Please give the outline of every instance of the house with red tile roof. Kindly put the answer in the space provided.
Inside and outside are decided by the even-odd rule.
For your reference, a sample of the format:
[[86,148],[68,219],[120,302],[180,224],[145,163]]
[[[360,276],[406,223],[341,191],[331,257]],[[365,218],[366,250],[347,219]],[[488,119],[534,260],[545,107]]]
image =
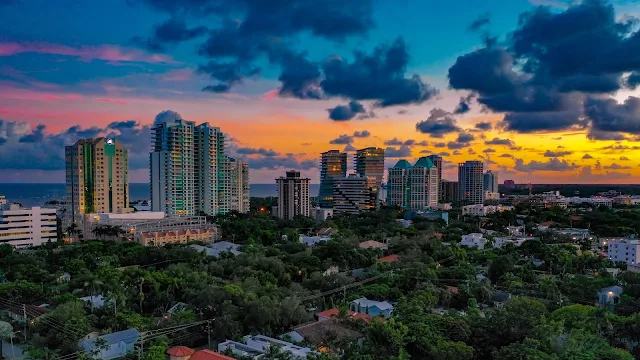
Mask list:
[[[333,308],[321,312],[316,314],[318,321],[325,321],[339,316],[339,309]],[[359,313],[348,310],[347,313],[347,317],[354,319],[361,319],[366,323],[370,323],[373,318],[372,316],[364,313]]]
[[378,262],[385,263],[390,263],[395,262],[399,260],[399,255],[387,255],[389,256],[382,257],[378,259]]
[[373,240],[366,240],[368,241],[361,242],[359,245],[360,248],[365,249],[387,249],[388,245],[384,243]]
[[168,349],[166,353],[169,355],[169,360],[235,360],[237,359],[206,349],[195,351],[195,350],[185,346],[178,346]]

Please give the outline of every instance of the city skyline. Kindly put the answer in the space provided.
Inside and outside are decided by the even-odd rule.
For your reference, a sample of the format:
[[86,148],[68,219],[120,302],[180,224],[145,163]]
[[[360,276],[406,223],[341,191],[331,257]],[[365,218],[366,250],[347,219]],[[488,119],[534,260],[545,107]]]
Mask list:
[[[292,168],[319,183],[319,155],[332,149],[348,153],[348,172],[355,171],[351,159],[357,149],[375,147],[385,149],[385,171],[403,158],[413,163],[422,156],[438,155],[443,158],[442,179],[456,180],[458,163],[476,160],[500,175],[500,180],[512,179],[519,183],[638,183],[640,179],[640,50],[640,31],[623,20],[640,14],[630,1],[587,1],[569,6],[562,2],[533,0],[462,2],[466,11],[461,15],[458,3],[441,4],[434,1],[345,1],[336,3],[331,20],[318,17],[315,6],[293,6],[262,23],[256,18],[257,8],[232,8],[228,15],[206,7],[207,1],[115,0],[109,3],[65,1],[67,6],[36,0],[29,2],[9,1],[0,5],[0,169],[0,182],[65,182],[64,149],[79,140],[104,136],[118,139],[129,151],[129,179],[131,183],[148,182],[151,127],[160,120],[179,114],[185,120],[220,128],[228,138],[230,157],[246,160],[251,172],[251,184],[266,184]],[[228,16],[238,20],[236,29],[227,25]],[[549,29],[544,35],[531,30],[537,27]],[[129,25],[113,28],[114,19]],[[611,53],[626,53],[625,62]]]

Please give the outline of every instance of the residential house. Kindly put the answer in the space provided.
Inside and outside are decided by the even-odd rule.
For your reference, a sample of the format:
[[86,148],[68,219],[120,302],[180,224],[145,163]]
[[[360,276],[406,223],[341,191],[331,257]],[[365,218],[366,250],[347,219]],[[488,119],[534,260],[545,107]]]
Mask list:
[[525,241],[528,241],[539,240],[539,238],[531,237],[518,237],[511,236],[507,237],[496,237],[494,240],[494,248],[501,248],[506,245],[508,244],[512,244],[516,247],[520,247]]
[[25,323],[29,319],[36,319],[48,312],[46,308],[46,304],[38,306],[34,305],[10,306],[7,311],[8,316],[13,320],[20,323]]
[[240,245],[236,244],[226,241],[222,241],[218,242],[215,242],[206,246],[194,245],[189,246],[199,252],[203,252],[207,255],[215,258],[219,258],[223,253],[227,253],[237,255],[241,254]]
[[109,360],[122,357],[129,353],[133,352],[135,343],[140,339],[140,334],[135,328],[108,334],[89,339],[81,340],[79,343],[79,347],[95,359],[105,360]]
[[[338,317],[340,313],[340,310],[336,308],[332,308],[321,312],[316,315],[318,321],[323,321],[332,319]],[[348,310],[346,315],[349,318],[356,320],[362,320],[366,323],[370,323],[373,318],[372,316],[361,312],[356,312]]]
[[397,262],[399,259],[399,255],[387,255],[389,256],[385,256],[378,259],[377,261],[381,263],[388,263]]
[[206,349],[195,351],[195,350],[185,346],[178,346],[168,349],[166,353],[169,355],[169,360],[235,360],[234,358]]
[[358,246],[362,249],[379,249],[386,250],[388,247],[388,245],[384,243],[373,240],[366,240],[368,241],[361,242]]
[[603,288],[597,293],[598,301],[596,305],[603,308],[606,308],[612,311],[614,310],[614,305],[619,303],[621,295],[623,291],[623,287],[617,286],[612,286]]
[[325,236],[329,237],[338,233],[338,230],[330,227],[328,228],[322,228],[315,234],[318,236]]
[[499,291],[494,292],[491,299],[495,307],[501,307],[511,298],[511,294],[507,292],[498,290]]
[[59,283],[65,283],[70,281],[71,280],[71,276],[69,273],[65,272],[56,279],[56,282]]
[[323,272],[323,276],[329,276],[340,273],[339,272],[339,267],[334,265],[334,266],[329,267],[328,269]]
[[333,318],[323,321],[319,321],[306,324],[299,326],[284,335],[297,343],[306,343],[311,345],[316,348],[325,349],[330,349],[334,343],[355,342],[362,338],[362,334],[355,330],[349,328],[342,325],[338,319]]
[[555,223],[552,221],[548,221],[538,224],[537,229],[537,230],[542,231],[546,231],[550,229],[550,227]]
[[322,242],[328,241],[331,239],[330,236],[300,236],[300,242],[310,247],[312,247]]
[[350,304],[350,310],[356,312],[360,313],[364,313],[373,316],[381,316],[385,318],[389,318],[393,311],[393,305],[386,301],[381,302],[364,298],[358,298],[360,299],[353,300]]
[[475,247],[479,249],[484,249],[485,246],[487,242],[487,239],[483,238],[483,234],[479,233],[472,233],[470,234],[462,235],[462,239],[460,243],[459,244],[460,246],[471,247]]
[[293,359],[307,359],[307,355],[318,354],[308,347],[303,347],[292,344],[292,343],[262,335],[248,335],[242,338],[242,343],[228,340],[218,345],[218,352],[222,352],[229,350],[237,356],[249,357],[253,359],[259,359],[272,346],[278,346],[281,352],[286,352],[290,354]]

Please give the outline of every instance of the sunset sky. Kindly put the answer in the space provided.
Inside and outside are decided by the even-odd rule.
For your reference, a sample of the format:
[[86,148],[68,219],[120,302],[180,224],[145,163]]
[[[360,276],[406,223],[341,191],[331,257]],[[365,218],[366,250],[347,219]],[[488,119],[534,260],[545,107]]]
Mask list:
[[318,184],[318,154],[334,148],[347,151],[370,146],[385,147],[389,167],[402,158],[412,161],[427,154],[442,154],[446,163],[443,178],[456,179],[458,161],[481,160],[504,180],[539,183],[639,183],[640,179],[640,27],[640,0],[599,1],[509,0],[117,0],[0,0],[0,182],[64,182],[64,147],[81,138],[113,134],[130,148],[131,182],[148,182],[149,130],[157,115],[160,120],[167,110],[179,113],[186,121],[208,122],[229,134],[230,155],[249,160],[252,183],[271,183],[291,167],[300,170]]

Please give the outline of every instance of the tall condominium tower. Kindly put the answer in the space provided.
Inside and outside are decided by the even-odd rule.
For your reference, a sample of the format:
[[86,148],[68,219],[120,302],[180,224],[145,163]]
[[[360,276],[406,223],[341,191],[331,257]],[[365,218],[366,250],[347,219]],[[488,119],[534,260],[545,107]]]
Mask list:
[[439,194],[438,197],[438,201],[442,203],[443,196],[442,187],[441,189],[442,183],[442,173],[443,159],[441,156],[437,155],[430,155],[426,157],[434,164],[437,169],[438,174],[437,177],[437,185]]
[[459,183],[456,181],[451,181],[443,179],[440,187],[441,193],[441,202],[446,203],[457,203],[459,200]]
[[484,200],[483,181],[483,163],[480,161],[467,161],[464,163],[460,163],[458,166],[459,200],[467,204],[483,204]]
[[64,216],[68,224],[79,219],[81,215],[93,213],[105,213],[120,212],[129,207],[128,160],[127,149],[116,139],[99,137],[101,138],[79,140],[74,145],[65,147],[66,186],[67,211]]
[[384,148],[369,147],[363,149],[357,150],[354,156],[355,169],[357,176],[366,177],[372,180],[371,187],[377,190],[381,188],[384,174]]
[[286,172],[286,177],[281,177],[276,179],[278,196],[278,203],[275,215],[280,218],[287,219],[293,219],[296,215],[310,216],[310,178],[302,178],[299,171],[292,170]]
[[387,187],[387,204],[391,206],[398,206],[404,209],[415,210],[420,210],[430,208],[436,208],[438,204],[439,191],[438,186],[438,175],[437,168],[430,159],[426,157],[422,157],[412,166],[405,160],[401,160],[393,167],[389,169],[389,173]]
[[374,179],[351,174],[347,177],[335,178],[333,184],[333,209],[334,213],[345,213],[356,214],[362,211],[369,210],[375,210],[377,206],[377,192],[369,186]]
[[211,215],[227,212],[227,202],[226,198],[229,186],[228,175],[225,171],[226,159],[224,154],[225,142],[224,134],[218,128],[212,127],[207,123],[197,126],[192,122],[177,118],[172,121],[168,121],[157,124],[152,130],[152,151],[150,155],[150,166],[151,198],[153,211],[160,211],[170,215],[196,215],[202,212]]
[[228,168],[230,179],[230,192],[228,208],[229,211],[237,211],[241,213],[249,212],[250,208],[249,168],[248,163],[240,159],[228,158]]
[[320,167],[320,178],[319,201],[319,206],[323,208],[333,208],[333,197],[334,179],[346,177],[347,167],[347,154],[339,151],[340,150],[331,150],[321,154]]
[[499,193],[498,186],[498,180],[499,182],[498,174],[490,170],[488,170],[484,173],[483,178],[483,190],[495,193]]

